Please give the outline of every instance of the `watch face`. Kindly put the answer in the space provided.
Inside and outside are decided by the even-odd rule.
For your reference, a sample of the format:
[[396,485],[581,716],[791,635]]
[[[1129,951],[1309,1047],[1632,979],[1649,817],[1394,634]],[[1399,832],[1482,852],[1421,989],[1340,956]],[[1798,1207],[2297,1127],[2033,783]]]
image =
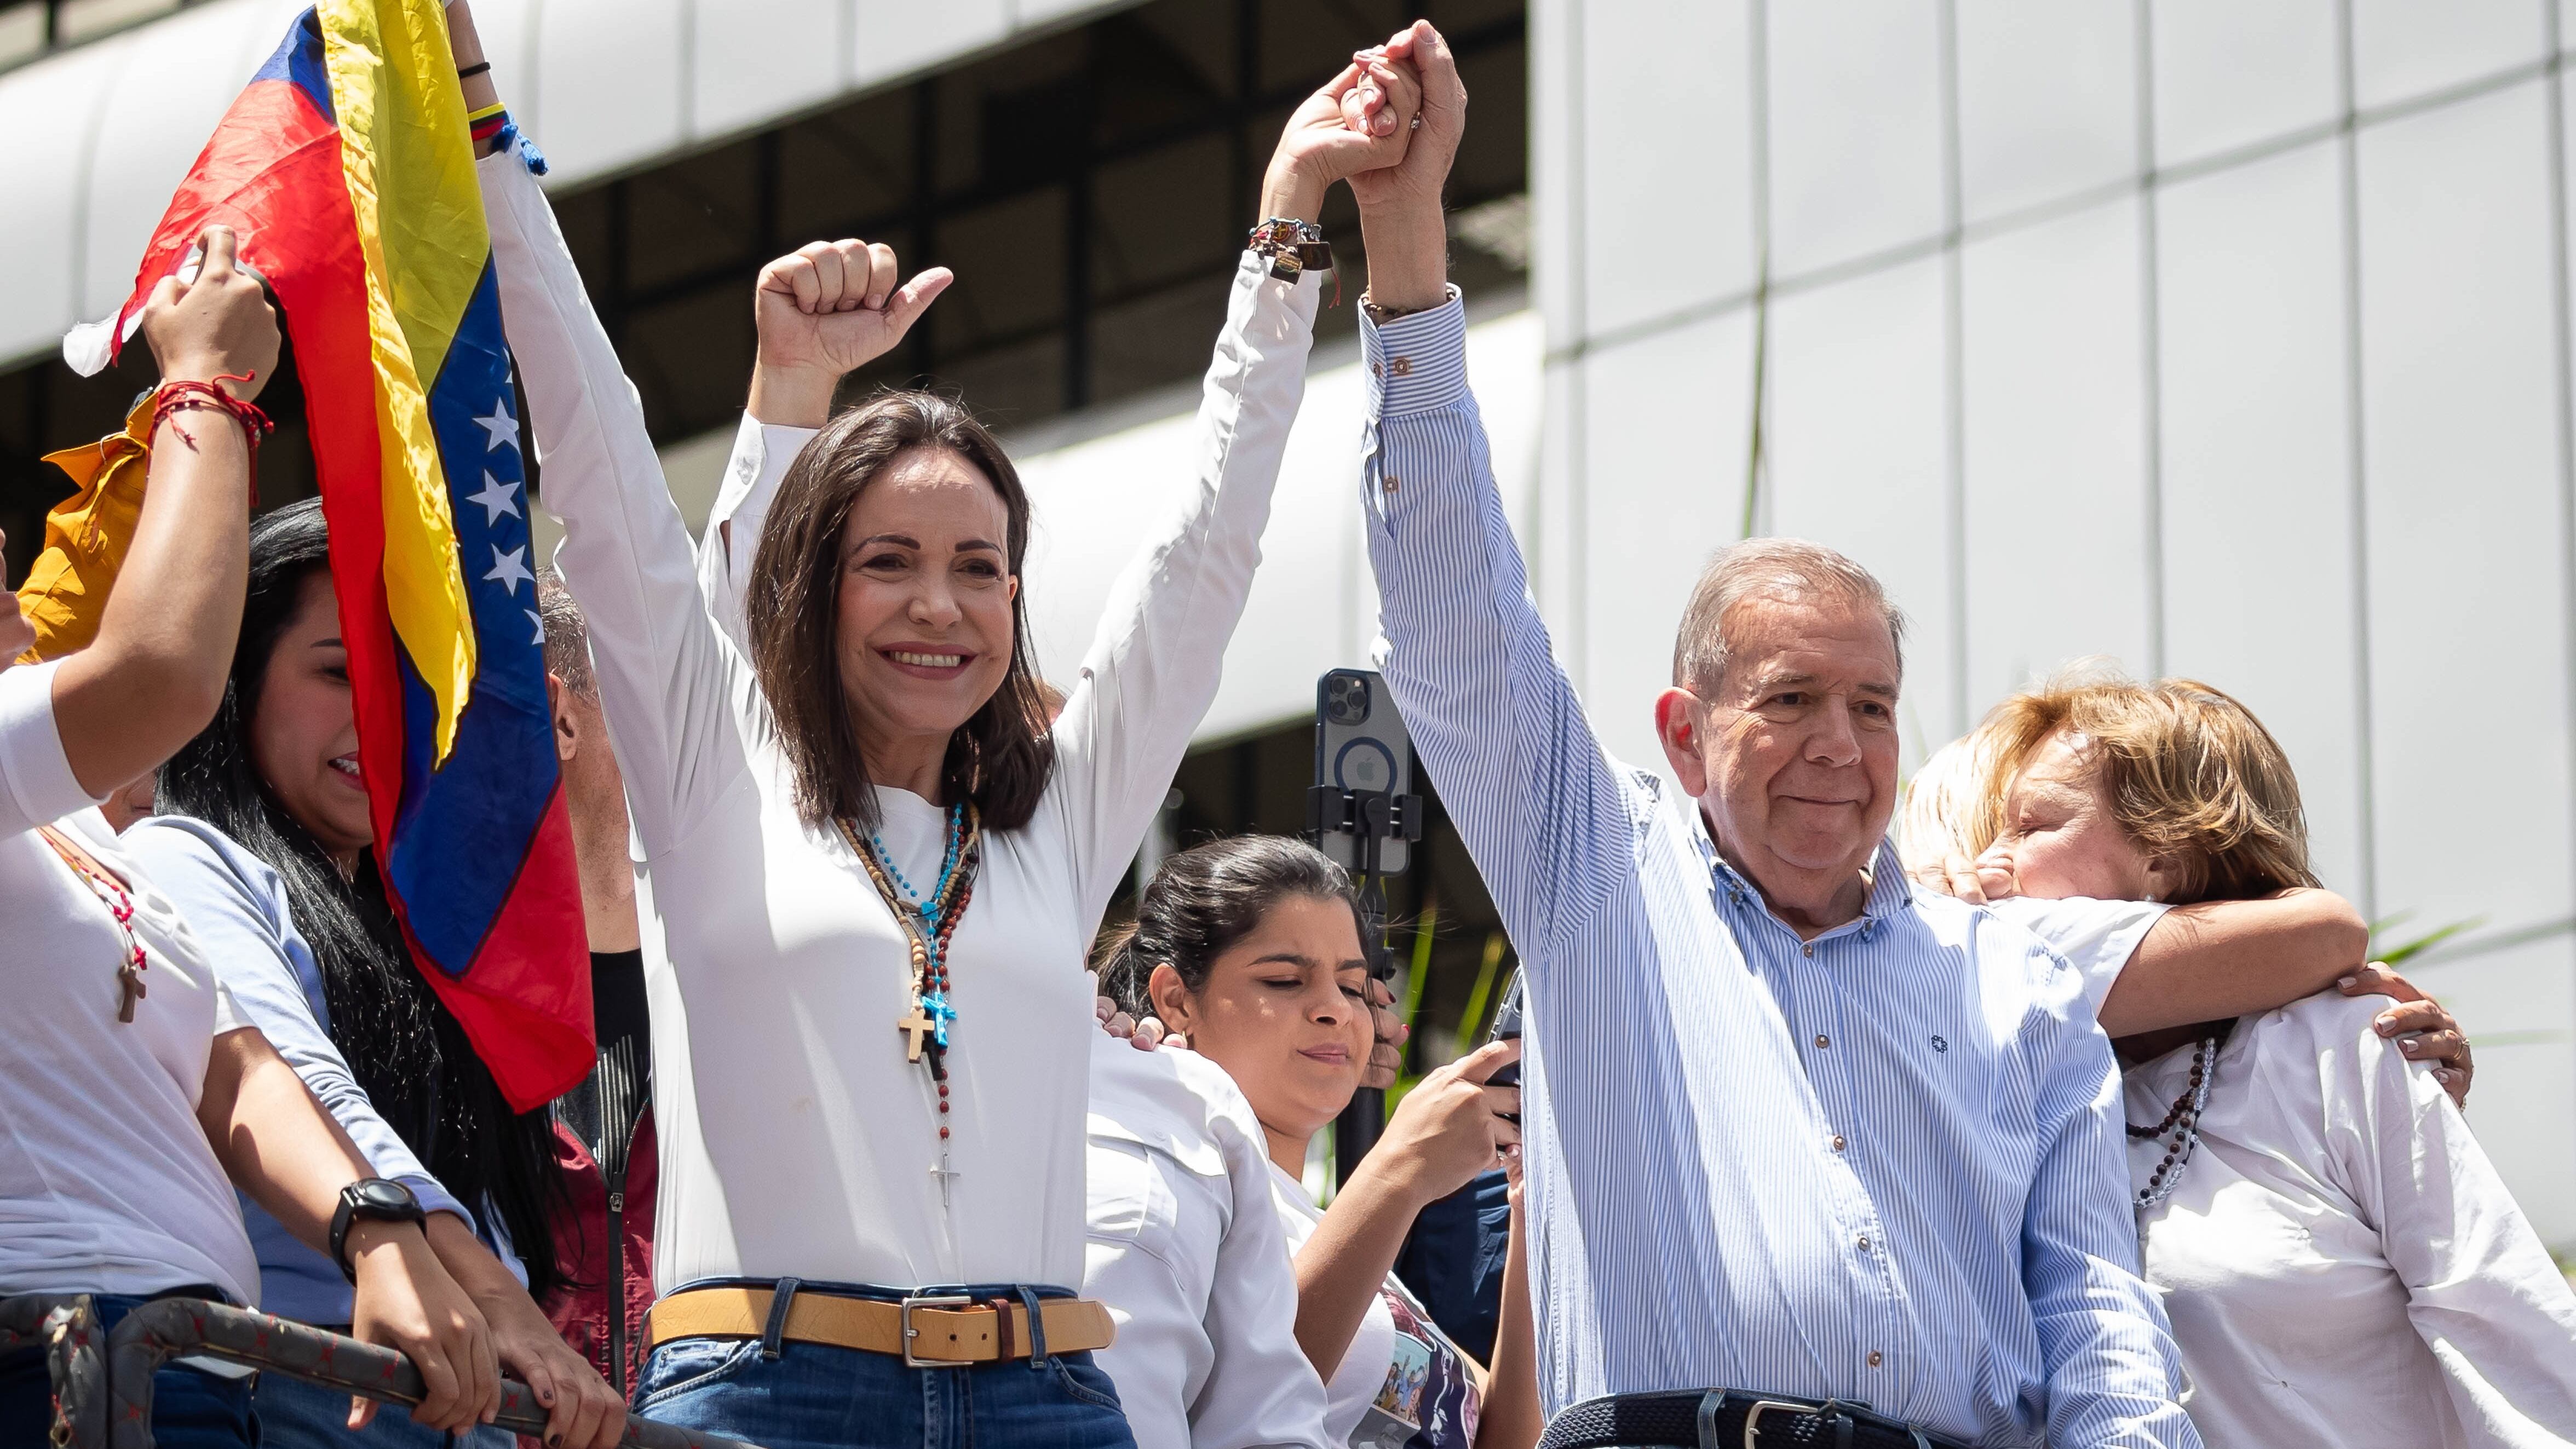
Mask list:
[[382,1179],[365,1179],[351,1185],[350,1190],[359,1208],[390,1213],[405,1213],[417,1211],[417,1200],[409,1190],[400,1184]]

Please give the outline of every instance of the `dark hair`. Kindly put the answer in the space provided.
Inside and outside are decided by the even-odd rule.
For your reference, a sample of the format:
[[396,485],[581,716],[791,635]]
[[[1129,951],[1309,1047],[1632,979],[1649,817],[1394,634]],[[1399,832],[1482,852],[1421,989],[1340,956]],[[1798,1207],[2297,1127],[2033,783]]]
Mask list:
[[553,1250],[546,1213],[565,1196],[552,1155],[552,1127],[546,1109],[514,1115],[461,1027],[417,969],[370,852],[362,852],[355,872],[345,878],[316,837],[283,808],[253,764],[248,738],[265,673],[281,637],[300,615],[312,581],[330,579],[327,533],[318,499],[274,510],[254,522],[250,533],[248,586],[240,635],[221,705],[211,723],[161,767],[159,808],[203,820],[276,870],[284,882],[292,922],[312,951],[322,977],[331,1037],[375,1108],[443,1185],[477,1214],[496,1208],[537,1295],[565,1282]]
[[[866,760],[852,723],[839,674],[836,642],[844,528],[858,496],[899,456],[918,447],[956,452],[991,484],[1006,508],[1008,573],[1021,575],[1030,527],[1030,504],[1015,469],[992,434],[958,401],[923,391],[887,392],[837,417],[806,445],[782,479],[753,560],[743,606],[749,654],[794,778],[797,809],[809,827],[842,817],[873,828],[878,816]],[[1003,683],[951,737],[942,768],[942,791],[949,799],[972,798],[989,829],[1014,830],[1030,821],[1053,771],[1053,738],[1029,724],[1047,717],[1029,652],[1025,597],[1013,599],[1013,651]]]
[[1247,835],[1209,842],[1167,857],[1139,896],[1135,921],[1105,942],[1097,960],[1098,990],[1138,1019],[1155,1010],[1146,991],[1156,965],[1170,963],[1193,994],[1203,990],[1215,960],[1257,927],[1268,912],[1285,899],[1303,897],[1339,900],[1351,908],[1365,951],[1372,951],[1348,873],[1315,848],[1289,836]]

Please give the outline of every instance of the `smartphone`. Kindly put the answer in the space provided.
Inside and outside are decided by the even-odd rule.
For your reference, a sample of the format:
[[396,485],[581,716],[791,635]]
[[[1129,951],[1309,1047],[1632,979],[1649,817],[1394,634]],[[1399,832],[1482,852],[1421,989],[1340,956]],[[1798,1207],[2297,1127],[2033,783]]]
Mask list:
[[[1378,672],[1337,668],[1322,675],[1317,686],[1315,784],[1356,792],[1376,791],[1400,798],[1413,792],[1413,754],[1409,736]],[[1329,830],[1322,833],[1318,848],[1347,869],[1358,871],[1363,863],[1361,837],[1355,833]],[[1409,842],[1399,834],[1378,840],[1378,870],[1383,875],[1401,874],[1409,865]]]
[[[1516,966],[1497,1008],[1489,1040],[1518,1039],[1522,1037],[1523,983],[1521,970]],[[1520,1065],[1516,1061],[1495,1071],[1487,1080],[1494,1085],[1517,1085],[1520,1080]],[[1511,1120],[1519,1121],[1516,1113]]]

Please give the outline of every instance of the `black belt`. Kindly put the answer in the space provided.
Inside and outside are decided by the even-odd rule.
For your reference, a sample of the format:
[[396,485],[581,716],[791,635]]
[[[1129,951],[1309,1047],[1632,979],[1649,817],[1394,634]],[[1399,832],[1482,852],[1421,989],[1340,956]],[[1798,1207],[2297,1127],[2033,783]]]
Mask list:
[[1548,1425],[1538,1449],[1646,1449],[1652,1445],[1673,1449],[1968,1449],[1963,1445],[1854,1404],[1727,1390],[1689,1390],[1603,1396],[1570,1405]]

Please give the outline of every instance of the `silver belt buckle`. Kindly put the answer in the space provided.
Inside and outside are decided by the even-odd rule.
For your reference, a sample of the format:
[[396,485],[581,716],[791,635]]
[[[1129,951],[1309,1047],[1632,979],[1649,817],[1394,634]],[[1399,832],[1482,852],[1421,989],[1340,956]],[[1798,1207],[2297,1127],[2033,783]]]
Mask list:
[[1816,1410],[1805,1405],[1762,1399],[1755,1402],[1748,1408],[1743,1425],[1742,1449],[1757,1449],[1756,1434],[1761,1417],[1766,1411],[1778,1410],[1796,1413],[1814,1414]]
[[904,1297],[899,1303],[899,1326],[901,1331],[902,1361],[907,1368],[948,1369],[963,1369],[971,1366],[971,1360],[926,1359],[916,1356],[912,1347],[919,1333],[913,1325],[912,1315],[917,1308],[972,1306],[975,1300],[965,1295],[925,1295]]

